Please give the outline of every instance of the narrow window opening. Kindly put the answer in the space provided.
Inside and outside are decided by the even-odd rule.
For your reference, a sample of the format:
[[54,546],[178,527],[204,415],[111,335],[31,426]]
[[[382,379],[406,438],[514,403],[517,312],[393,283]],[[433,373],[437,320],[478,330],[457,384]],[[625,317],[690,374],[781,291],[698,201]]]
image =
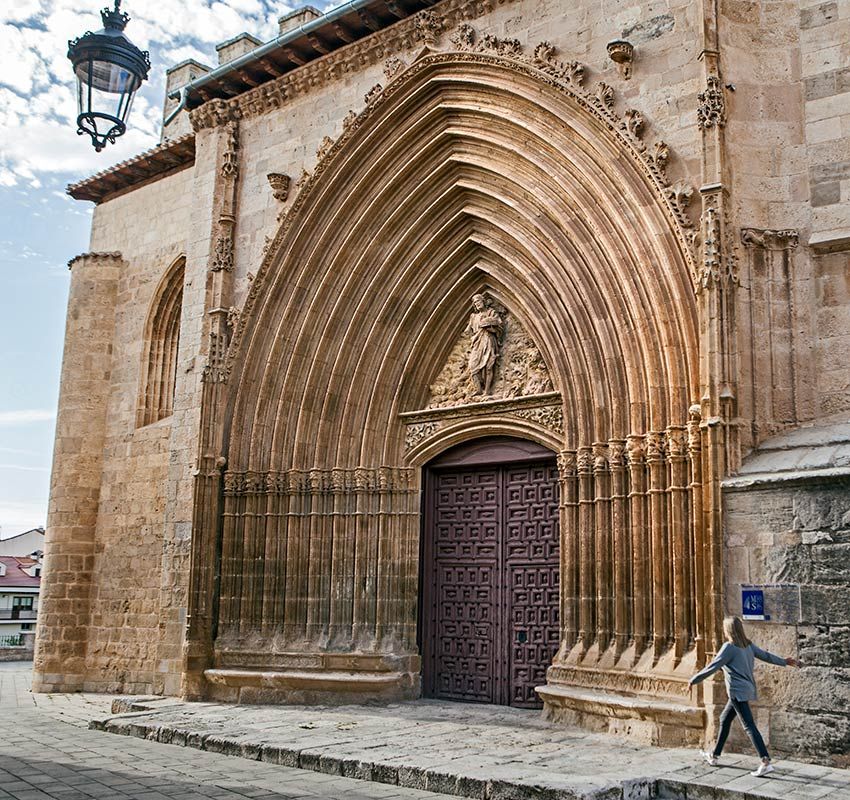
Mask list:
[[177,362],[182,304],[185,259],[181,257],[169,270],[156,293],[151,308],[146,326],[142,365],[141,387],[136,426],[141,427],[171,416],[173,409],[176,384]]

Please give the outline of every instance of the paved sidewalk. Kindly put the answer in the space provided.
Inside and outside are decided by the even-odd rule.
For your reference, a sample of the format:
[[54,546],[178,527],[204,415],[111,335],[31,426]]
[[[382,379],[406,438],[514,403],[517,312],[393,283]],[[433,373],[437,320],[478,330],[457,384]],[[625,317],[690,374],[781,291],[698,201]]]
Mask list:
[[157,699],[134,703],[124,700],[115,709],[142,709],[94,721],[93,725],[103,730],[266,762],[389,784],[487,800],[579,800],[647,800],[658,797],[704,800],[754,800],[761,797],[788,800],[850,800],[850,775],[848,771],[779,760],[772,776],[757,779],[748,773],[758,764],[756,756],[724,755],[721,769],[703,765],[696,750],[651,748],[612,737],[545,723],[537,712],[501,707],[425,701],[379,706],[318,707],[240,706]]
[[0,665],[0,800],[242,800],[249,798],[264,800],[452,800],[444,796],[389,785],[370,783],[309,771],[116,736],[87,728],[89,719],[109,713],[112,698],[99,695],[34,695],[29,692],[30,664],[9,662]]

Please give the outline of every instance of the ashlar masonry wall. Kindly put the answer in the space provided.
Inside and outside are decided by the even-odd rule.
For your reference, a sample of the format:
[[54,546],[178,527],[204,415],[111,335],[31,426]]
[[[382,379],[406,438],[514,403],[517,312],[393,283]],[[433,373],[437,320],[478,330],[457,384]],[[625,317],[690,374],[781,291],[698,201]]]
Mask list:
[[845,73],[850,41],[850,4],[843,2],[727,2],[721,3],[724,76],[728,114],[726,134],[739,235],[740,285],[738,294],[741,439],[743,462],[739,476],[726,480],[724,498],[726,612],[742,613],[741,586],[764,586],[772,620],[748,623],[755,641],[773,651],[802,659],[803,671],[762,668],[758,676],[762,692],[755,714],[768,742],[778,752],[845,764],[848,744],[846,630],[850,576],[841,564],[846,555],[850,486],[838,428],[823,422],[846,422],[850,408],[850,363],[846,358],[850,312],[850,212],[847,175],[850,153],[850,84]]
[[[190,224],[193,172],[190,168],[103,203],[96,208],[92,234],[92,248],[102,247],[106,241],[123,255],[127,268],[120,276],[116,298],[116,315],[103,460],[103,477],[96,534],[86,688],[113,691],[152,691],[158,655],[160,620],[160,595],[167,501],[167,478],[175,416],[137,428],[137,419],[142,363],[150,343],[144,340],[145,325],[160,281],[176,259],[185,254]],[[178,384],[193,377],[186,372],[186,352],[194,343],[181,330]]]
[[[49,588],[36,658],[36,687],[112,691],[152,691],[158,656],[161,620],[160,598],[167,498],[166,494],[174,416],[137,428],[141,365],[146,354],[145,326],[159,281],[177,258],[186,252],[192,193],[193,170],[189,168],[100,204],[95,210],[91,240],[92,253],[114,254],[108,257],[84,256],[72,263],[72,284],[59,416],[62,430],[68,429],[68,448],[57,441],[47,547],[55,561],[45,582]],[[75,653],[81,661],[73,681],[54,677],[59,670],[53,643],[52,597],[64,594],[80,603],[79,626],[87,632]],[[82,538],[82,533],[68,537],[61,497],[79,492],[83,476],[92,483],[86,514],[77,514],[76,526],[85,526],[87,553],[64,556],[67,539]],[[81,324],[102,319],[102,349],[96,363],[92,332],[75,330],[75,319]],[[193,377],[185,373],[188,357],[178,371],[178,384]],[[191,337],[180,336],[183,352],[192,345]],[[80,448],[93,450],[90,459],[81,456]]]

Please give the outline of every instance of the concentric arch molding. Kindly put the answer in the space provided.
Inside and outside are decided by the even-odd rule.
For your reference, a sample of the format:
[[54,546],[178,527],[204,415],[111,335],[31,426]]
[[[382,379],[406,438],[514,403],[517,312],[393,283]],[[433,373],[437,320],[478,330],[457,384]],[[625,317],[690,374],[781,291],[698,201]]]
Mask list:
[[555,57],[556,48],[546,42],[539,43],[529,55],[517,40],[504,40],[489,36],[477,41],[475,31],[464,22],[451,37],[453,49],[433,50],[426,46],[414,62],[401,68],[396,66],[386,87],[378,83],[364,96],[365,107],[358,113],[351,111],[343,122],[342,132],[335,140],[325,136],[318,152],[318,161],[312,172],[304,171],[294,188],[297,195],[283,218],[275,236],[269,240],[230,343],[225,374],[229,375],[245,329],[263,292],[280,251],[314,189],[326,172],[331,171],[358,130],[397,96],[407,91],[424,72],[452,65],[492,65],[519,75],[530,77],[566,95],[585,111],[600,121],[622,149],[630,155],[655,193],[659,208],[663,210],[689,271],[693,287],[697,286],[695,248],[697,237],[685,209],[692,193],[681,186],[672,184],[666,173],[670,152],[668,145],[659,139],[648,146],[643,140],[644,122],[642,114],[634,109],[625,109],[621,115],[616,111],[615,92],[604,82],[585,88],[585,67],[574,61],[564,62]]
[[446,428],[465,422],[474,423],[497,419],[507,426],[524,422],[545,429],[560,439],[564,432],[562,402],[559,391],[513,398],[489,400],[454,406],[423,409],[400,413],[399,416],[405,426],[405,450],[413,451],[433,438],[438,438]]

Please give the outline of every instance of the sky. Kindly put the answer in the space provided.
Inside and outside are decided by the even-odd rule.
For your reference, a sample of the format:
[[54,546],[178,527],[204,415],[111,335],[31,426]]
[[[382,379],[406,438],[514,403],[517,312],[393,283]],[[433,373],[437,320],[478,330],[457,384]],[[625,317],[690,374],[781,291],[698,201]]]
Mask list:
[[[0,0],[0,539],[45,524],[69,282],[68,260],[88,249],[92,202],[74,201],[64,193],[66,186],[158,144],[166,69],[190,57],[210,65],[217,64],[215,45],[246,30],[266,42],[277,34],[277,18],[291,11],[293,6],[271,0],[123,0],[121,9],[131,15],[125,33],[139,48],[150,50],[152,67],[149,79],[135,98],[126,135],[97,155],[87,137],[76,136],[75,88],[67,52],[68,40],[102,27],[99,12],[106,0]],[[313,2],[322,11],[335,3]]]

